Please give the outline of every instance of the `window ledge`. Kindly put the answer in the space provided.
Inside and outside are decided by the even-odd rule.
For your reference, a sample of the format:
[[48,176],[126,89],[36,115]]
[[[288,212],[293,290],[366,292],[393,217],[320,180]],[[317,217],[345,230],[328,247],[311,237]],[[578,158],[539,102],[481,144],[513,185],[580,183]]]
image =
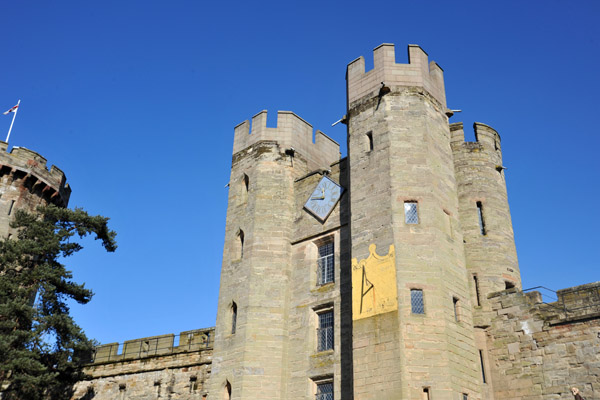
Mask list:
[[328,291],[335,287],[335,281],[333,282],[329,282],[321,285],[317,285],[312,291],[317,292],[323,292]]
[[314,354],[313,353],[313,357],[322,357],[326,356],[333,355],[335,351],[334,349],[329,349],[327,350],[319,351]]

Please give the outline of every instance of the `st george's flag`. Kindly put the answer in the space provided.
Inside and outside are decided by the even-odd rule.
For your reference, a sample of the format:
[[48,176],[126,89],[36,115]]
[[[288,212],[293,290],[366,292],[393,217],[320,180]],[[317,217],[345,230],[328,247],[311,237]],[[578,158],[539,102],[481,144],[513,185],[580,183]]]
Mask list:
[[19,106],[18,104],[14,106],[2,114],[6,115],[13,112],[16,112]]

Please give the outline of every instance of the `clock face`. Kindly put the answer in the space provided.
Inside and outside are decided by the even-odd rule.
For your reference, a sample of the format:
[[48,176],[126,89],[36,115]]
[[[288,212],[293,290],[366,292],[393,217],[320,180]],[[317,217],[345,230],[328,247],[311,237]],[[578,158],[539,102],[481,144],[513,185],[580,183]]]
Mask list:
[[325,176],[324,175],[303,207],[320,220],[325,221],[339,200],[344,189],[332,180]]

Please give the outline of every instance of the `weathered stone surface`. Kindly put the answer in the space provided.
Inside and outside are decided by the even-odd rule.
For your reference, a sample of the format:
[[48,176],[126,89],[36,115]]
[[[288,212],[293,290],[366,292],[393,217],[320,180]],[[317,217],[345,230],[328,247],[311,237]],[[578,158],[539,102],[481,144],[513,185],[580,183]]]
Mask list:
[[118,352],[119,344],[112,344],[101,346],[97,349],[93,362],[83,370],[89,377],[76,385],[72,400],[84,400],[88,399],[101,400],[123,399],[140,400],[160,398],[187,400],[204,399],[207,394],[206,382],[211,370],[214,329],[209,329],[180,332],[179,343],[174,345],[174,334],[138,339],[125,342],[122,351]]
[[[411,399],[442,400],[569,399],[568,386],[578,386],[588,399],[599,398],[600,283],[559,291],[557,304],[543,305],[539,293],[522,293],[498,132],[485,124],[474,124],[476,142],[465,142],[462,123],[448,124],[443,72],[419,46],[409,45],[409,64],[396,64],[394,45],[384,44],[374,50],[374,69],[366,71],[362,56],[347,67],[347,92],[348,158],[339,159],[339,145],[317,130],[314,141],[312,126],[290,111],[278,112],[277,127],[266,127],[266,111],[261,112],[235,128],[220,290],[213,353],[195,333],[175,348],[170,335],[126,341],[124,348],[110,343],[98,349],[95,363],[87,367],[90,379],[78,385],[76,399],[198,398],[248,400],[316,399],[317,384],[332,383],[335,400],[384,400]],[[302,208],[325,173],[346,190],[325,222],[319,220]],[[319,284],[319,245],[334,244],[334,281]],[[319,348],[319,315],[333,315],[332,348]],[[406,220],[405,202],[417,203],[418,223]],[[423,309],[413,306],[413,289],[423,295]]]
[[23,147],[13,147],[10,153],[6,152],[8,144],[0,140],[0,236],[4,238],[15,233],[9,225],[14,216],[14,212],[18,209],[34,212],[39,205],[54,204],[60,207],[67,207],[72,188],[67,184],[65,175],[59,168],[53,165],[48,171],[46,164],[46,159],[37,153]]
[[558,291],[558,302],[548,304],[542,303],[539,293],[523,293],[514,289],[492,294],[488,299],[493,309],[490,326],[486,331],[495,395],[496,399],[537,399],[541,400],[554,399],[573,399],[569,389],[574,386],[579,388],[587,399],[600,398],[600,282]]

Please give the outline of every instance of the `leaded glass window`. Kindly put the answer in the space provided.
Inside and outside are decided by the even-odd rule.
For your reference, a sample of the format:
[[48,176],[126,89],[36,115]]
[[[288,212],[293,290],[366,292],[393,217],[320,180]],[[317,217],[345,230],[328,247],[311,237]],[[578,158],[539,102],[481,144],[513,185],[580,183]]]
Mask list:
[[405,217],[405,223],[408,224],[418,224],[419,222],[418,211],[417,202],[413,201],[408,201],[404,203]]
[[323,245],[319,246],[318,250],[319,254],[318,263],[318,284],[321,285],[335,281],[334,280],[334,246],[333,242],[328,242]]
[[333,349],[334,345],[334,339],[333,335],[334,331],[334,323],[333,310],[331,310],[318,314],[318,321],[319,323],[317,331],[318,347],[318,351],[323,351]]
[[420,289],[411,289],[411,310],[413,314],[424,314],[424,304],[423,291]]
[[333,382],[325,382],[327,383],[323,383],[317,384],[317,387],[316,400],[333,400]]

